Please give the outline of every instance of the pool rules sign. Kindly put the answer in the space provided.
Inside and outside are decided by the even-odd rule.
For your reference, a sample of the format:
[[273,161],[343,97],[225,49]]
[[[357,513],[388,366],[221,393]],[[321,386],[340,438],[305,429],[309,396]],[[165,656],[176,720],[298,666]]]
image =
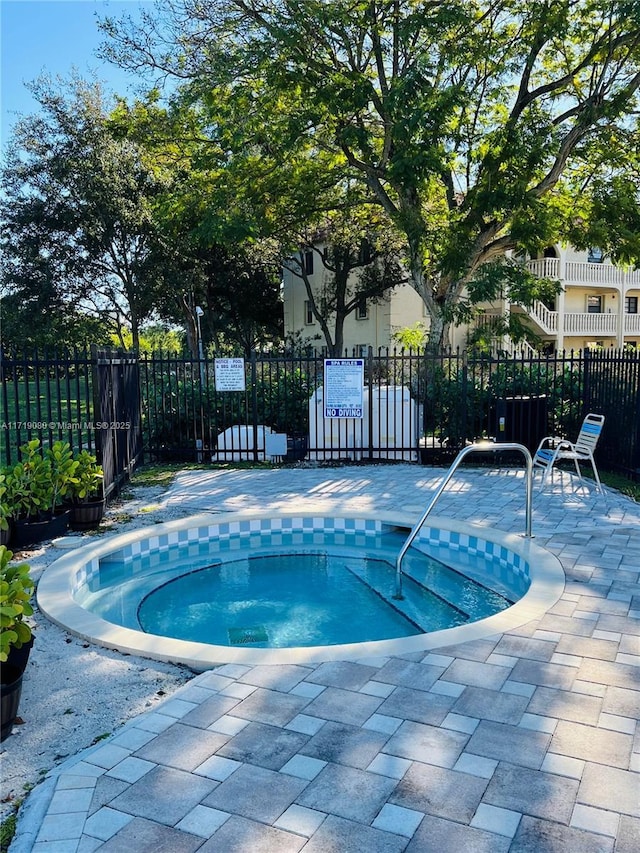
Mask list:
[[363,418],[364,359],[324,359],[324,418]]

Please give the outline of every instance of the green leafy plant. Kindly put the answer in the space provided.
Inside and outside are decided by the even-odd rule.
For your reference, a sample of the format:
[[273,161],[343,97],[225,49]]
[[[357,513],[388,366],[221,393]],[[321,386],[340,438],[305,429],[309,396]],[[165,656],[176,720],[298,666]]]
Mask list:
[[7,467],[4,472],[6,479],[6,491],[5,498],[12,516],[17,519],[28,518],[37,518],[39,514],[53,511],[54,503],[54,484],[52,479],[51,462],[42,456],[39,439],[34,439],[21,446],[22,460],[15,465]]
[[53,492],[52,509],[58,507],[64,499],[70,497],[76,484],[76,471],[79,463],[74,459],[74,455],[68,442],[57,441],[44,452],[44,460],[49,463],[50,473]]
[[4,509],[0,509],[0,528],[2,528],[2,515],[19,519],[34,519],[54,512],[71,493],[76,484],[75,472],[80,462],[75,460],[69,442],[55,441],[52,446],[43,451],[39,439],[33,439],[20,447],[21,461],[11,466],[7,466],[2,472],[4,479],[0,484],[0,496]]
[[33,609],[30,603],[30,597],[35,585],[30,573],[30,567],[27,563],[11,564],[13,553],[4,546],[0,546],[0,662],[6,662],[11,648],[20,648],[31,639],[32,634],[31,627],[25,619],[33,614]]
[[12,511],[7,499],[6,473],[0,471],[0,530],[7,531],[9,528],[9,521],[12,516]]
[[75,468],[73,478],[73,483],[70,491],[72,499],[76,501],[86,501],[100,496],[102,488],[103,478],[103,469],[97,462],[96,457],[86,450],[82,450],[74,456]]

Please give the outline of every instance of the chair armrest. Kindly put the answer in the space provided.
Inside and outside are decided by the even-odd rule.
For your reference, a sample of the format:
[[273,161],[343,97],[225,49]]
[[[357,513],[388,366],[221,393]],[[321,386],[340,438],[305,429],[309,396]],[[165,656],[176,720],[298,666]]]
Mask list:
[[563,439],[557,436],[546,436],[541,439],[537,449],[538,451],[542,449],[547,445],[550,449],[555,449]]

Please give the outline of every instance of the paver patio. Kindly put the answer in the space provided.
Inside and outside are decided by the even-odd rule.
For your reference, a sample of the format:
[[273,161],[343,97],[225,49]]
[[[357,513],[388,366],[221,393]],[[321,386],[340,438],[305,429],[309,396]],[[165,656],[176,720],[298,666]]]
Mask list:
[[[377,852],[436,853],[631,853],[640,847],[640,505],[609,491],[607,502],[566,475],[556,476],[552,485],[534,494],[533,526],[536,542],[558,555],[567,576],[564,594],[544,617],[502,635],[400,657],[268,666],[225,665],[199,675],[155,710],[135,719],[108,740],[67,761],[30,795],[21,813],[11,853],[87,853],[91,851],[287,853]],[[423,510],[444,472],[407,465],[346,468],[192,472],[181,473],[163,501],[188,513],[252,508],[405,512],[411,521]],[[524,528],[523,472],[511,469],[462,469],[440,501],[436,513],[520,533]]]

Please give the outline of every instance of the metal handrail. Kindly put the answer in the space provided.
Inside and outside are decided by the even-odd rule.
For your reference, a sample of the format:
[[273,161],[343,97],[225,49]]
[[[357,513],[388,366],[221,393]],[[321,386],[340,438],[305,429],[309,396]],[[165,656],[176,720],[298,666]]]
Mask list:
[[443,481],[420,519],[410,532],[396,559],[396,589],[394,599],[402,599],[402,571],[401,566],[403,557],[457,469],[464,458],[474,452],[494,452],[508,450],[512,451],[516,450],[521,452],[525,458],[526,468],[525,484],[526,488],[525,502],[526,506],[525,531],[525,536],[531,539],[532,499],[532,484],[533,464],[531,454],[525,446],[517,443],[496,443],[488,442],[478,442],[464,448],[457,456],[450,467]]

